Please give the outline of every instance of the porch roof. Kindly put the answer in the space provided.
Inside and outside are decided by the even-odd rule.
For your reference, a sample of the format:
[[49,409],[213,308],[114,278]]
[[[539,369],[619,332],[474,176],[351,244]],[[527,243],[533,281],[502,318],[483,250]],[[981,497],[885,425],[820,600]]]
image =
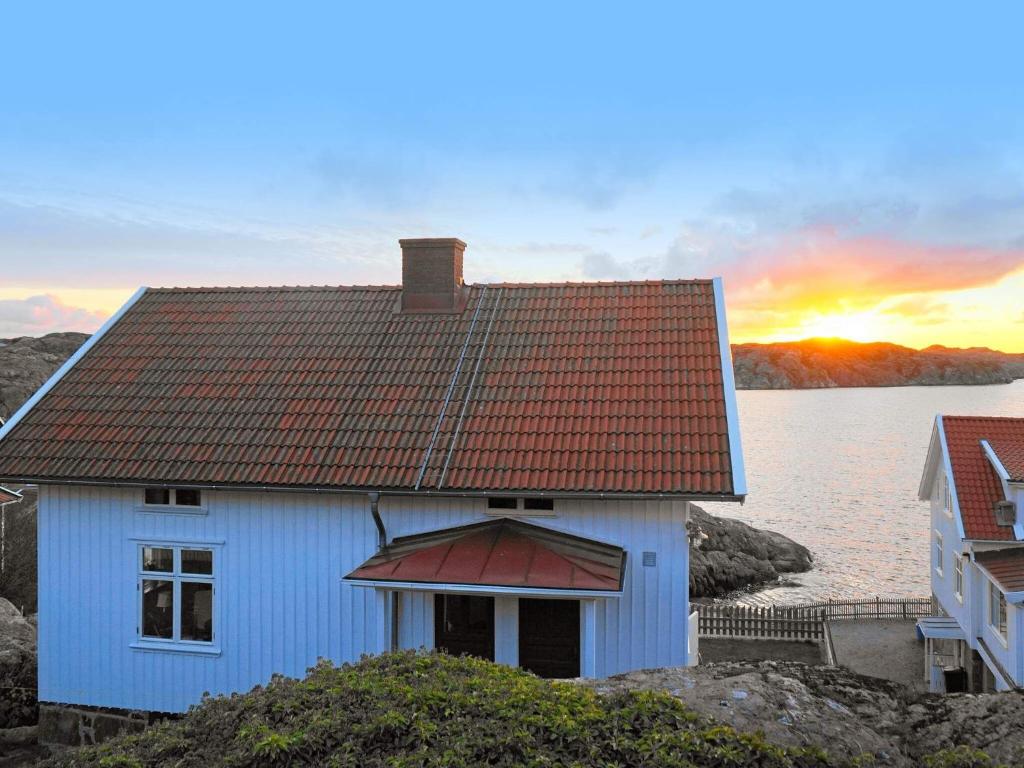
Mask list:
[[975,552],[975,561],[990,578],[994,580],[1005,594],[1008,601],[1016,603],[1024,601],[1024,547],[1017,547]]
[[926,617],[918,620],[917,625],[917,631],[922,638],[933,639],[944,639],[963,640],[967,637],[955,618],[949,617]]
[[386,549],[379,552],[344,578],[348,580],[381,584],[428,584],[510,588],[534,591],[621,592],[627,554],[621,547],[506,518],[501,518],[463,526],[396,538]]

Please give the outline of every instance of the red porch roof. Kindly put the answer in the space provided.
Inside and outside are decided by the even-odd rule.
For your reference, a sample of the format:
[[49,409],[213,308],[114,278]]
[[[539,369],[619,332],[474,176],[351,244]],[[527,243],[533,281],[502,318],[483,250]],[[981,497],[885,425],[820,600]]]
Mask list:
[[976,561],[987,571],[1005,593],[1024,592],[1024,546],[1005,549],[977,552],[975,556]]
[[3,487],[0,487],[0,505],[20,501],[22,498],[21,494]]
[[379,552],[345,578],[350,580],[429,583],[522,588],[592,591],[621,591],[626,555],[622,548],[510,519],[503,518],[455,528],[397,538],[386,551]]

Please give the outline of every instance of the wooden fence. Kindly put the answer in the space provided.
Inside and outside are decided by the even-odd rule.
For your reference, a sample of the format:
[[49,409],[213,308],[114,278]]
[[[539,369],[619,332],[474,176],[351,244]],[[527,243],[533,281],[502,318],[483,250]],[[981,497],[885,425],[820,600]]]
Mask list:
[[825,621],[865,618],[892,619],[912,619],[933,614],[930,598],[877,598],[867,600],[833,600],[793,606],[752,606],[717,604],[698,604],[694,606],[699,614],[699,636],[704,637],[767,639],[818,640],[825,638]]
[[697,606],[699,617],[699,636],[704,637],[718,637],[766,639],[818,640],[823,636],[824,613],[816,615],[801,607],[774,607],[705,604]]

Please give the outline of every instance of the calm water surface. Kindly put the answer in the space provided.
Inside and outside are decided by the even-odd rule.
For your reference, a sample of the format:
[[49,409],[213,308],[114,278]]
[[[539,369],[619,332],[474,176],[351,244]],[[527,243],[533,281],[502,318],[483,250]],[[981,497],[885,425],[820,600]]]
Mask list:
[[740,391],[738,397],[749,494],[745,504],[705,504],[709,512],[735,517],[756,526],[778,531],[808,547],[817,559],[813,571],[792,577],[789,584],[741,598],[741,602],[801,602],[833,597],[928,595],[928,504],[917,500],[917,491],[935,414],[1024,416],[1024,379],[1009,385],[770,391]]

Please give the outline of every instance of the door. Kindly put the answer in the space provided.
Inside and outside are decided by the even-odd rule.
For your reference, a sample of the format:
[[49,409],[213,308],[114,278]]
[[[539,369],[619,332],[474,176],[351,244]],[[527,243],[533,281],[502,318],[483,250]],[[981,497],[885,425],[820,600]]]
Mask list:
[[435,594],[435,648],[453,655],[470,655],[494,661],[494,598],[470,595],[453,595]]
[[519,599],[519,662],[521,667],[545,678],[571,678],[580,676],[580,602],[575,600]]

